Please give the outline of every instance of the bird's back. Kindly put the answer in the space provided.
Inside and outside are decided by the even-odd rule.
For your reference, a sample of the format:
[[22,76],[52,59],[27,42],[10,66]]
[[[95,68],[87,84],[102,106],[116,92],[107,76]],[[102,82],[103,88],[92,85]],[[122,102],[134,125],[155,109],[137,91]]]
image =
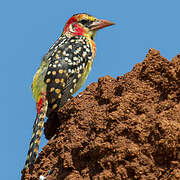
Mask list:
[[82,86],[88,75],[90,71],[94,57],[94,53],[93,48],[90,42],[86,37],[82,36],[74,36],[69,38],[62,44],[61,45],[57,44],[49,50],[53,52],[49,58],[50,60],[45,78],[45,82],[47,85],[46,94],[48,101],[48,109],[52,109],[54,112],[54,109],[59,108],[64,105],[71,96]]

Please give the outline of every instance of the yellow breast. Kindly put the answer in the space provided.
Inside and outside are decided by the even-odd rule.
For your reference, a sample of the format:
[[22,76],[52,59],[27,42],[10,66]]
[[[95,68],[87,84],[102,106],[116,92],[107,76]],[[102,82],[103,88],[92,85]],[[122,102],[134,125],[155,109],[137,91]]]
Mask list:
[[93,62],[92,60],[90,61],[88,61],[87,65],[84,70],[84,72],[82,73],[80,78],[73,92],[73,95],[75,93],[82,87],[86,80],[88,75],[90,72]]

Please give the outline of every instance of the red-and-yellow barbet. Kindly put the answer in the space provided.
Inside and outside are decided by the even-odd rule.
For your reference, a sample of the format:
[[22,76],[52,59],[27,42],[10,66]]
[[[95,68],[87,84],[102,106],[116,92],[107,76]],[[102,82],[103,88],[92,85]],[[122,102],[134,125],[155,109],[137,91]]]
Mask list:
[[90,71],[95,57],[96,47],[94,40],[97,30],[115,24],[107,20],[98,19],[90,15],[84,13],[74,15],[68,20],[65,26],[61,35],[43,58],[41,64],[34,77],[32,84],[32,88],[33,96],[36,102],[37,114],[33,127],[33,131],[28,153],[25,164],[25,168],[34,163],[36,156],[38,152],[41,135],[44,124],[44,120],[46,115],[56,111],[66,103],[68,99],[70,99],[75,92],[81,88],[85,81]]

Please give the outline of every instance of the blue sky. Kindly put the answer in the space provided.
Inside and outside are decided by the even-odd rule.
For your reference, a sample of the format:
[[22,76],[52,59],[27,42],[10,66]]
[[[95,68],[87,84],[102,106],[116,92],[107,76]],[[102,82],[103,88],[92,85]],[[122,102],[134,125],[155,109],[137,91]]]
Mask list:
[[[161,54],[169,60],[180,52],[180,32],[179,13],[180,1],[176,0],[171,1],[165,0],[153,0],[149,1],[139,0],[135,1],[131,0],[114,0],[108,1],[94,0],[88,1],[82,0],[76,1],[70,0],[66,1],[56,0],[49,1],[45,0],[34,0],[28,1],[20,0],[12,1],[9,0],[0,2],[0,14],[1,20],[0,37],[1,41],[0,46],[1,58],[0,63],[1,91],[0,95],[1,101],[0,105],[1,115],[1,131],[0,129],[1,143],[0,154],[1,158],[0,169],[0,179],[8,180],[11,179],[20,179],[20,172],[24,164],[31,136],[33,123],[36,115],[35,105],[30,88],[33,77],[41,61],[42,56],[45,54],[61,33],[64,25],[68,18],[74,14],[84,12],[91,14],[99,18],[109,19],[117,24],[104,29],[98,32],[95,40],[97,47],[96,57],[93,68],[86,82],[81,91],[89,84],[98,80],[98,77],[109,75],[115,77],[132,70],[134,64],[142,61],[147,53],[149,48],[154,48],[161,51]],[[45,141],[44,134],[41,143],[41,147],[45,145],[47,141]]]

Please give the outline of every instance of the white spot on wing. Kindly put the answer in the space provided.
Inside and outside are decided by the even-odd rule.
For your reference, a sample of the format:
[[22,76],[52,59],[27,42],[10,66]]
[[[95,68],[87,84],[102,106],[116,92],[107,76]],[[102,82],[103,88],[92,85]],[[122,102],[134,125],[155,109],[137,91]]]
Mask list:
[[41,175],[39,176],[39,180],[46,180],[46,177],[45,177]]

